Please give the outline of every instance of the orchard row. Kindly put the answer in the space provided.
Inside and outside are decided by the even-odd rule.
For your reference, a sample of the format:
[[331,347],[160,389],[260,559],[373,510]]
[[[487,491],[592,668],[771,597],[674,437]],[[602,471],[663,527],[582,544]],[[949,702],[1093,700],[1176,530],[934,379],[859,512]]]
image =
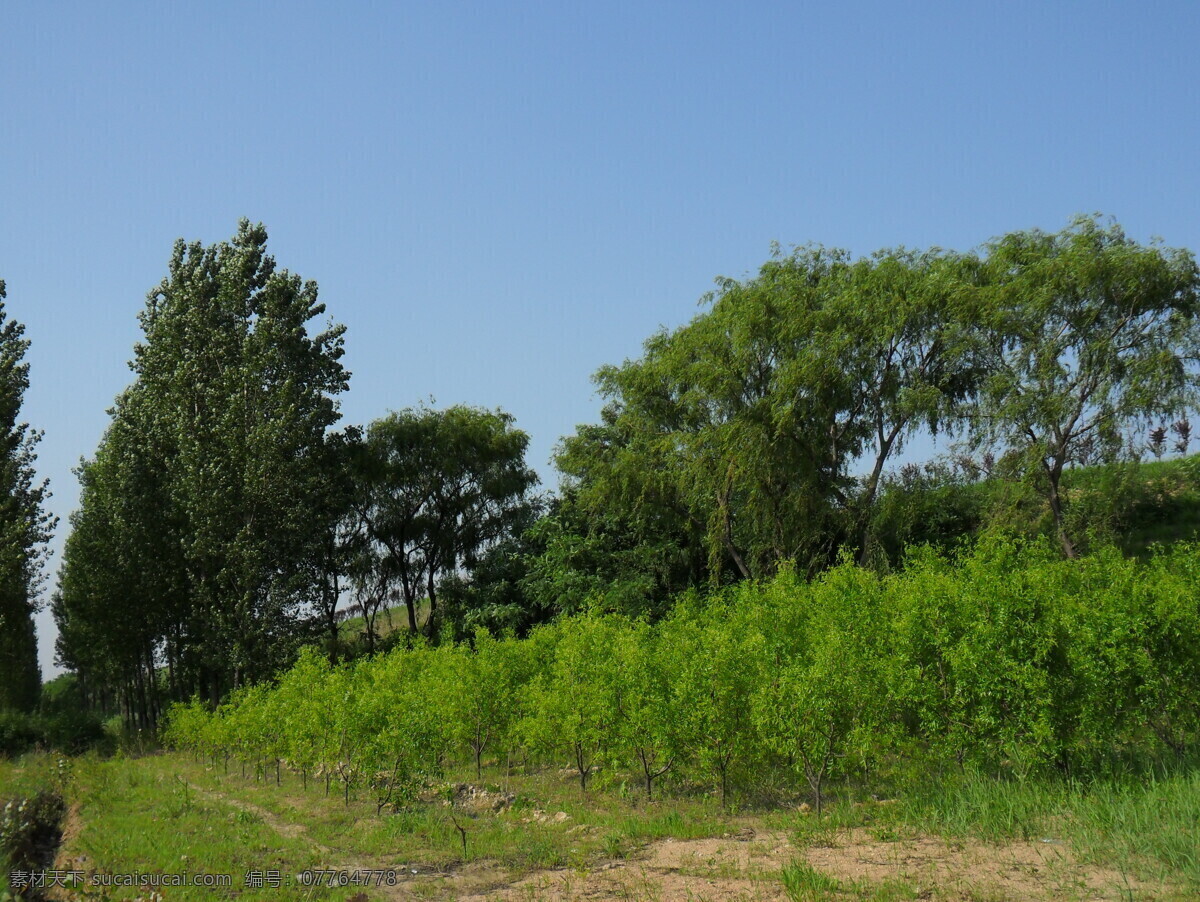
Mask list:
[[637,780],[651,798],[663,784],[681,791],[703,786],[727,798],[733,790],[810,792],[819,808],[832,777],[878,781],[904,764],[922,770],[962,766],[1020,778],[1045,770],[1083,777],[1179,756],[1196,747],[1200,723],[1200,549],[1182,544],[1143,563],[1108,553],[1064,561],[1051,549],[995,539],[956,560],[919,554],[900,572],[882,577],[847,561],[809,584],[786,571],[768,582],[744,582],[714,596],[684,595],[666,618],[654,624],[613,615],[579,615],[536,629],[528,639],[496,638],[481,630],[468,645],[416,646],[334,667],[310,649],[274,683],[247,687],[213,712],[199,701],[172,708],[166,735],[172,744],[218,760],[238,758],[267,772],[284,763],[308,781],[317,774],[346,794],[373,791],[379,807],[404,804],[450,764],[472,762],[569,764],[585,791],[593,775]]

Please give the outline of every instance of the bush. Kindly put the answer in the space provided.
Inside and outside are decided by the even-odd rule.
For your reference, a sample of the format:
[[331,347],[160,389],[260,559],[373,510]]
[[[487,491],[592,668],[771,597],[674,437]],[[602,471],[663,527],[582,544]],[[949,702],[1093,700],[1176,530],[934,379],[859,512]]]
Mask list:
[[11,711],[0,711],[0,756],[15,757],[31,750],[40,744],[45,744],[45,736],[41,720],[34,715]]
[[61,822],[66,810],[65,802],[59,793],[49,790],[42,790],[29,797],[11,800],[0,811],[0,858],[6,859],[12,870],[32,870],[48,866],[53,859],[54,852],[61,838]]
[[91,749],[103,751],[111,751],[112,741],[105,729],[103,720],[93,712],[67,709],[43,719],[44,740],[47,746],[70,755],[79,755]]

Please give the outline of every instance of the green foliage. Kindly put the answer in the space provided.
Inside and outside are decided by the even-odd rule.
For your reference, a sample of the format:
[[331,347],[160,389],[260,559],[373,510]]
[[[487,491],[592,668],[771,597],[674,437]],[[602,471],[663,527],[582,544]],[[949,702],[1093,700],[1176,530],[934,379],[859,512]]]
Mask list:
[[760,743],[751,714],[753,693],[765,675],[768,662],[762,610],[755,605],[738,604],[735,597],[719,597],[710,608],[684,603],[662,624],[661,641],[670,650],[672,671],[670,704],[677,725],[679,745],[700,777],[714,782],[723,806],[727,805],[731,782],[737,768],[749,763]]
[[166,278],[150,295],[140,319],[145,338],[135,349],[135,383],[117,399],[111,424],[94,459],[81,465],[81,506],[73,518],[55,610],[60,631],[59,654],[100,695],[118,694],[142,727],[150,727],[161,704],[158,665],[167,662],[168,693],[179,699],[201,690],[215,702],[230,688],[270,674],[294,657],[309,609],[329,593],[320,562],[339,511],[330,494],[339,483],[338,443],[327,433],[339,418],[335,397],[347,388],[349,375],[341,365],[343,326],[310,333],[309,322],[324,313],[315,284],[281,269],[267,253],[265,228],[242,221],[233,240],[209,246],[176,242]]
[[1200,324],[1200,273],[1190,252],[1136,244],[1115,224],[1103,228],[1096,217],[1081,217],[1057,235],[1034,231],[1014,233],[989,243],[981,275],[980,313],[986,342],[986,375],[974,427],[976,440],[1001,451],[1004,470],[1029,482],[1046,501],[1062,548],[1068,556],[1075,556],[1078,534],[1067,518],[1068,499],[1062,494],[1062,473],[1073,465],[1114,461],[1122,454],[1129,429],[1194,407],[1198,378],[1193,366]]
[[[872,513],[886,462],[916,429],[946,430],[979,381],[979,342],[969,321],[970,265],[952,254],[891,251],[853,262],[845,252],[809,246],[774,258],[745,283],[722,278],[707,310],[684,327],[649,338],[642,359],[600,369],[595,379],[607,403],[600,426],[584,427],[563,442],[556,461],[569,480],[571,502],[589,519],[549,546],[560,558],[593,554],[601,523],[635,537],[634,548],[602,549],[629,559],[624,572],[659,576],[666,572],[662,544],[671,543],[686,556],[682,572],[692,585],[771,575],[782,562],[795,560],[810,574],[833,562],[839,545],[870,546]],[[870,473],[861,480],[850,476],[853,463],[865,460]],[[570,561],[571,571],[588,570]]]
[[33,616],[38,608],[37,593],[47,552],[46,544],[57,521],[42,511],[49,494],[46,482],[37,483],[34,470],[35,448],[42,435],[20,421],[21,410],[29,383],[29,365],[24,359],[30,343],[24,337],[24,326],[8,317],[4,302],[6,295],[5,282],[0,279],[0,710],[32,711],[37,704],[41,681]]
[[619,756],[625,764],[640,772],[648,799],[653,799],[654,780],[669,774],[678,761],[683,760],[685,753],[682,725],[673,708],[672,689],[676,650],[661,637],[661,633],[642,621],[635,621],[616,635],[605,653],[609,655],[615,670],[616,701],[618,709],[616,723],[616,743]]
[[972,479],[959,468],[931,463],[922,467],[915,464],[904,465],[897,474],[883,477],[871,527],[872,545],[867,559],[871,564],[886,567],[900,566],[909,547],[928,545],[948,553],[965,540],[976,535],[990,522],[988,487]]
[[789,898],[795,902],[816,902],[829,898],[843,888],[842,884],[836,879],[815,869],[805,861],[798,860],[790,863],[783,868],[781,878]]
[[415,646],[336,667],[310,652],[274,686],[242,690],[213,713],[197,702],[171,710],[169,742],[219,761],[233,754],[265,775],[282,760],[303,775],[323,774],[350,797],[372,789],[379,807],[403,805],[454,761],[468,761],[479,775],[487,755],[512,762],[512,752],[570,768],[584,790],[598,773],[610,784],[632,777],[652,799],[664,780],[677,790],[703,785],[729,806],[739,791],[810,794],[820,811],[831,786],[850,778],[871,781],[886,773],[972,771],[1024,782],[1052,772],[1079,779],[1168,764],[1200,750],[1200,703],[1187,688],[1200,682],[1200,547],[1183,545],[1144,561],[1123,558],[1113,549],[1065,561],[1052,545],[992,536],[952,560],[928,550],[912,555],[903,570],[882,576],[847,560],[809,584],[787,569],[768,582],[739,584],[705,599],[689,594],[657,624],[597,613],[559,619],[522,640],[477,632],[473,645]]
[[513,427],[511,415],[457,405],[446,410],[406,409],[371,423],[358,463],[358,492],[355,501],[354,571],[360,599],[376,605],[398,586],[407,609],[410,631],[417,633],[416,608],[422,594],[429,602],[429,615],[423,629],[427,637],[435,637],[439,621],[437,585],[439,578],[455,573],[461,565],[471,571],[490,548],[525,529],[531,517],[529,493],[538,479],[523,463],[529,436]]
[[45,868],[52,863],[53,852],[61,835],[61,821],[66,811],[66,805],[62,796],[53,790],[45,789],[29,797],[7,800],[0,812],[0,862],[6,862],[9,870],[29,870]]
[[884,738],[886,689],[888,685],[887,660],[878,650],[888,637],[886,610],[879,582],[864,570],[846,564],[826,574],[813,586],[804,610],[781,615],[773,647],[774,677],[760,679],[752,700],[758,731],[768,746],[792,765],[813,790],[818,817],[823,810],[822,788],[830,777],[846,769],[846,759],[853,752],[877,752]]
[[540,560],[545,546],[540,529],[549,519],[536,519],[543,506],[536,500],[522,505],[513,518],[511,534],[498,540],[479,555],[468,572],[447,574],[440,580],[438,590],[444,638],[459,641],[468,640],[481,629],[494,634],[512,633],[525,636],[532,627],[548,620],[556,613],[555,605],[529,590],[531,575],[531,561]]
[[0,757],[14,757],[32,749],[44,741],[45,734],[39,719],[32,715],[17,711],[5,710],[0,712]]
[[50,713],[26,713],[14,711],[0,711],[0,757],[15,757],[37,748],[52,749],[73,755],[81,754],[91,749],[106,751],[112,746],[99,715],[80,708],[64,708]]
[[625,627],[623,621],[613,617],[584,616],[557,626],[541,628],[553,632],[553,661],[526,688],[525,706],[528,712],[522,727],[524,738],[536,749],[564,752],[576,770],[582,789],[586,790],[588,777],[599,763],[612,758],[618,743],[618,724],[621,718],[620,689],[613,657],[608,653]]
[[481,628],[475,632],[473,645],[447,646],[442,653],[444,666],[439,678],[430,684],[436,715],[445,719],[453,741],[459,748],[468,748],[473,757],[477,776],[481,776],[483,754],[508,739],[517,721],[517,693],[521,684],[522,668],[516,657],[515,643],[498,640]]

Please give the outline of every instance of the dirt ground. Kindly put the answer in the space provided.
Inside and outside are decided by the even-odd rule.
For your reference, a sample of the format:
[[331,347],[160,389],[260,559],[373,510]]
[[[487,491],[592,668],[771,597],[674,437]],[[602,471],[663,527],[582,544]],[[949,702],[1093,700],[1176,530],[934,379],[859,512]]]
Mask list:
[[547,900],[551,902],[604,899],[727,902],[789,899],[780,875],[787,865],[799,860],[839,882],[839,889],[828,891],[828,898],[908,898],[970,902],[1046,900],[1156,899],[1163,888],[1148,887],[1117,872],[1078,864],[1061,845],[1050,843],[1014,843],[997,847],[975,842],[951,843],[937,838],[880,842],[863,829],[839,835],[826,845],[799,850],[785,834],[745,831],[733,837],[699,840],[666,840],[653,844],[629,860],[608,863],[588,872],[565,870],[535,873],[505,885],[464,892],[465,874],[447,880],[446,893],[463,900]]

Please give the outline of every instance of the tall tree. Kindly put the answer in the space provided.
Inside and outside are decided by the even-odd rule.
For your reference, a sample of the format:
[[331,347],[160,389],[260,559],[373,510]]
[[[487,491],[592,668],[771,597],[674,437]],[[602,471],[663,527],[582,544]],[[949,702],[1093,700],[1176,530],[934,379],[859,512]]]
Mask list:
[[[805,246],[786,256],[778,253],[749,281],[722,280],[706,311],[684,327],[651,337],[640,360],[602,368],[595,379],[608,402],[601,427],[586,427],[565,441],[557,460],[579,502],[595,520],[616,515],[642,522],[650,516],[673,532],[697,533],[708,551],[708,579],[718,582],[728,569],[741,578],[770,575],[782,560],[796,560],[810,572],[827,564],[842,544],[869,548],[871,515],[884,465],[918,427],[938,429],[976,388],[979,355],[974,330],[969,327],[970,266],[952,254],[891,251],[853,262],[846,252]],[[865,457],[870,469],[865,479],[854,478],[851,467]]]
[[243,220],[234,239],[209,247],[176,243],[167,278],[150,295],[141,318],[146,338],[137,348],[133,368],[155,404],[175,452],[167,467],[171,499],[186,524],[184,547],[194,607],[205,635],[198,637],[207,660],[217,664],[234,685],[272,671],[293,653],[295,623],[304,607],[321,593],[305,563],[324,508],[324,482],[330,463],[326,435],[339,417],[335,397],[347,388],[349,375],[342,366],[344,326],[335,325],[311,335],[307,324],[325,312],[314,283],[277,267],[266,251],[266,229]]
[[865,562],[872,549],[871,522],[885,466],[919,428],[935,434],[957,428],[976,393],[983,374],[983,354],[974,316],[978,260],[938,251],[915,252],[902,250],[881,251],[855,263],[844,290],[833,297],[815,336],[813,366],[803,376],[811,381],[839,374],[846,384],[847,434],[854,437],[853,450],[869,468],[850,504],[856,523],[860,560]]
[[[136,382],[113,409],[114,420],[96,460],[83,467],[85,489],[60,593],[65,658],[84,658],[93,622],[80,612],[99,611],[116,586],[138,585],[134,596],[113,599],[112,612],[142,621],[150,632],[139,642],[150,676],[164,657],[176,693],[188,694],[200,688],[215,702],[229,689],[269,674],[290,659],[307,630],[308,612],[327,607],[330,587],[326,563],[317,560],[340,512],[336,497],[342,456],[331,430],[339,417],[335,397],[347,388],[349,375],[341,365],[344,327],[331,324],[323,331],[310,331],[310,322],[324,313],[315,285],[277,267],[267,251],[265,228],[242,221],[232,241],[210,245],[175,243],[167,278],[150,294],[140,318],[145,337],[135,348]],[[97,622],[94,628],[118,631],[119,625]]]
[[21,409],[29,382],[29,365],[24,359],[30,343],[24,337],[24,326],[8,317],[3,303],[6,296],[5,283],[0,279],[0,709],[30,710],[37,702],[40,690],[40,673],[33,616],[37,609],[37,591],[41,581],[47,543],[56,521],[42,510],[49,493],[46,482],[37,483],[34,468],[35,448],[42,435],[20,421]]
[[423,594],[430,606],[424,629],[431,636],[437,624],[437,585],[440,577],[454,573],[461,565],[471,569],[485,551],[525,524],[530,492],[538,479],[523,461],[529,436],[514,427],[512,415],[457,405],[445,410],[408,409],[373,422],[367,430],[357,508],[372,562],[366,574],[375,584],[398,585],[407,610],[410,631],[417,632],[417,603]]
[[178,699],[192,686],[187,674],[199,665],[187,638],[195,629],[195,613],[190,609],[186,569],[182,551],[182,523],[171,505],[165,480],[167,456],[143,387],[137,383],[121,394],[111,412],[112,420],[93,459],[83,462],[77,471],[81,484],[80,507],[73,513],[52,607],[59,630],[58,661],[76,672],[87,695],[101,708],[119,704],[130,722],[145,728],[154,725],[162,703],[158,674],[161,655],[166,666],[167,689]]
[[975,425],[978,442],[1006,450],[1008,464],[1035,484],[1046,500],[1063,553],[1074,558],[1078,539],[1068,529],[1062,476],[1074,464],[1115,460],[1131,427],[1194,407],[1198,384],[1196,367],[1200,305],[1200,275],[1191,252],[1142,245],[1130,240],[1116,223],[1105,227],[1094,217],[1080,217],[1058,234],[1030,231],[1009,234],[987,245],[985,322],[989,340],[986,380]]
[[607,400],[603,434],[589,428],[566,440],[560,460],[575,473],[579,501],[597,513],[615,506],[677,518],[680,528],[698,534],[707,552],[709,577],[717,581],[728,566],[740,577],[764,576],[780,559],[803,558],[806,564],[827,557],[837,511],[848,487],[846,448],[854,442],[841,418],[845,386],[838,380],[805,378],[804,366],[813,353],[815,327],[832,296],[841,291],[850,266],[842,252],[810,249],[791,267],[767,264],[758,278],[744,282],[722,280],[708,310],[675,332],[663,332],[646,341],[643,359],[600,369],[595,380]]

